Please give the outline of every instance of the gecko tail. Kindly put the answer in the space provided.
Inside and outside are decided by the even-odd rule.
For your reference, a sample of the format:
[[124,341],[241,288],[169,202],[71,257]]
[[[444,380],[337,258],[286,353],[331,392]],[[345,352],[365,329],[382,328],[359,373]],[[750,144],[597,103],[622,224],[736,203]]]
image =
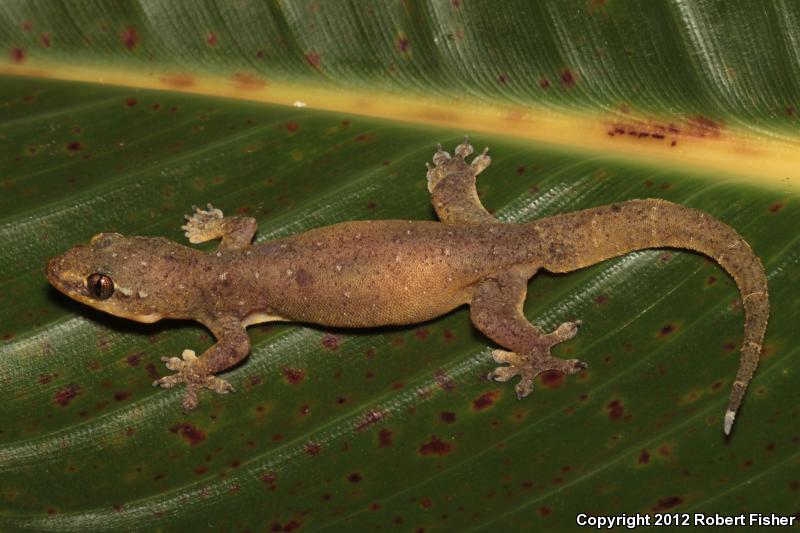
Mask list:
[[731,431],[736,415],[736,411],[731,410],[729,409],[726,413],[724,419],[724,432],[726,436],[730,435]]
[[734,279],[741,294],[745,317],[744,335],[739,366],[734,380],[724,421],[724,433],[729,436],[749,383],[758,365],[769,313],[767,280],[761,262],[744,239],[732,227],[701,211],[659,199],[646,199],[629,201],[543,219],[529,224],[537,235],[547,236],[547,243],[538,242],[538,253],[545,258],[543,268],[556,273],[571,271],[631,252],[651,248],[667,248],[689,249],[703,254],[715,260]]

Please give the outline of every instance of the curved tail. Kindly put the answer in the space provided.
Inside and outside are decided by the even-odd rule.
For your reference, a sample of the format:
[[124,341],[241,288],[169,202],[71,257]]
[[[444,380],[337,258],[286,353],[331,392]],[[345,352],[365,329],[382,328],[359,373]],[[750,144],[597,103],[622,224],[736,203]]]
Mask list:
[[758,364],[769,313],[767,280],[761,263],[748,244],[733,228],[701,211],[662,200],[648,199],[630,201],[551,217],[530,223],[529,227],[544,237],[545,242],[539,241],[540,251],[545,258],[543,267],[552,272],[566,272],[594,264],[604,260],[640,249],[669,247],[694,250],[710,257],[722,266],[734,279],[741,294],[745,316],[744,336],[739,366],[730,396],[728,408],[724,418],[724,433],[729,435],[746,390]]

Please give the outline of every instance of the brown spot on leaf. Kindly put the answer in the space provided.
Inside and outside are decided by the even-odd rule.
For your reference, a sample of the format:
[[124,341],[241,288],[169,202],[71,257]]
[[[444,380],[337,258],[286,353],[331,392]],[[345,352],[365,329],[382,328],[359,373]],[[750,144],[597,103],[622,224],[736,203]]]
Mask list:
[[288,383],[292,385],[296,385],[300,383],[304,380],[305,376],[305,370],[301,369],[296,369],[288,367],[284,367],[282,371],[285,378]]
[[206,433],[192,424],[187,422],[187,423],[176,424],[170,427],[169,431],[182,437],[189,445],[194,446],[203,442],[206,438]]
[[565,377],[563,373],[556,371],[547,371],[542,374],[540,378],[541,383],[547,387],[551,389],[555,389],[561,386],[565,381]]
[[322,339],[322,345],[327,349],[333,351],[337,350],[341,341],[341,336],[331,333],[324,333]]
[[54,397],[54,401],[58,404],[64,407],[68,406],[72,400],[80,394],[81,390],[79,386],[75,384],[69,384],[55,393]]
[[173,87],[178,88],[183,88],[191,86],[195,84],[196,82],[194,77],[188,74],[175,73],[177,74],[163,75],[159,79],[162,84]]
[[322,448],[320,444],[315,442],[309,442],[305,447],[305,453],[311,456],[315,456],[319,454]]
[[664,325],[659,331],[658,337],[664,337],[669,335],[674,332],[677,328],[677,326],[671,323]]
[[373,409],[369,409],[364,415],[361,419],[356,426],[357,431],[361,431],[383,419],[385,415],[383,412]]
[[268,82],[255,74],[246,72],[237,72],[232,75],[232,80],[237,88],[243,90],[255,90],[260,89],[266,86]]
[[206,38],[206,42],[209,46],[214,47],[216,47],[218,43],[218,38],[216,32],[211,32],[213,33],[208,34]]
[[161,377],[154,363],[148,363],[145,368],[146,371],[148,375],[151,379],[157,379]]
[[440,418],[442,422],[447,423],[454,423],[456,419],[456,414],[452,412],[446,411],[442,411],[440,414]]
[[771,204],[768,209],[770,213],[776,213],[780,211],[783,207],[783,203],[777,202],[772,204]]
[[452,391],[456,387],[455,383],[443,370],[439,369],[434,373],[435,380],[438,386],[443,390],[448,391]]
[[270,527],[270,532],[290,532],[295,530],[301,527],[301,523],[295,520],[291,520],[285,524],[276,523],[272,523]]
[[20,63],[24,62],[26,58],[26,54],[24,49],[20,48],[12,48],[10,51],[10,57],[12,61],[16,63]]
[[384,428],[379,431],[378,436],[378,441],[379,447],[388,447],[392,446],[393,440],[393,431]]
[[717,280],[718,279],[714,276],[709,276],[707,280],[707,283],[709,286],[715,284]]
[[119,391],[114,394],[114,400],[119,402],[124,400],[132,396],[132,392],[127,390],[122,390],[124,391]]
[[79,151],[83,149],[83,144],[77,141],[73,141],[73,142],[68,143],[66,147],[68,151]]
[[430,333],[428,329],[424,327],[420,327],[422,328],[417,328],[415,331],[415,336],[420,340],[426,340],[429,336]]
[[501,392],[494,390],[496,391],[489,391],[481,395],[477,398],[473,400],[472,405],[473,410],[480,411],[484,410],[492,406],[499,397]]
[[130,97],[125,100],[125,105],[128,107],[134,107],[138,104],[138,100],[136,98]]
[[49,49],[52,45],[52,35],[49,33],[42,33],[40,36],[40,44],[44,47]]
[[646,450],[642,450],[638,458],[638,463],[641,464],[648,464],[650,460],[650,453]]
[[129,26],[120,33],[120,37],[123,44],[128,50],[132,50],[138,45],[139,39],[138,33],[136,28]]
[[735,350],[736,349],[736,345],[732,342],[727,342],[723,344],[722,348],[727,352],[731,352]]
[[598,305],[602,305],[608,301],[608,297],[606,295],[600,294],[602,295],[597,295],[594,299],[595,303]]
[[683,503],[683,498],[676,496],[670,496],[658,500],[657,504],[652,508],[653,511],[658,512],[667,510],[675,507]]
[[405,37],[401,37],[397,39],[396,43],[396,47],[399,52],[403,53],[407,53],[409,49],[410,45],[409,40]]
[[311,51],[304,55],[306,61],[313,69],[319,70],[321,63],[321,56],[317,52]]
[[21,23],[20,27],[21,27],[22,31],[26,32],[30,31],[33,27],[33,22],[30,20],[26,20]]
[[687,133],[693,136],[700,137],[719,137],[722,127],[721,123],[716,122],[704,116],[696,116],[689,119],[688,120],[689,131]]
[[539,514],[544,517],[544,516],[548,516],[552,513],[552,509],[546,506],[543,506],[539,508]]
[[38,379],[37,377],[37,382],[42,385],[45,385],[51,382],[53,378],[53,375],[49,374],[39,374]]
[[576,83],[576,76],[570,69],[566,69],[561,72],[560,77],[562,85],[569,88],[573,87]]
[[548,89],[550,86],[550,81],[546,78],[542,78],[541,80],[540,78],[539,84],[540,88],[544,89]]
[[442,441],[435,436],[432,436],[430,441],[421,445],[418,452],[423,456],[429,456],[433,455],[438,456],[443,456],[449,454],[453,448],[452,444]]
[[500,84],[505,85],[508,83],[508,76],[505,74],[501,74],[497,76],[497,79]]
[[347,480],[351,483],[359,483],[363,478],[361,474],[356,472],[349,474]]
[[608,414],[609,419],[614,420],[618,420],[622,418],[624,414],[624,407],[619,400],[612,400],[606,407]]

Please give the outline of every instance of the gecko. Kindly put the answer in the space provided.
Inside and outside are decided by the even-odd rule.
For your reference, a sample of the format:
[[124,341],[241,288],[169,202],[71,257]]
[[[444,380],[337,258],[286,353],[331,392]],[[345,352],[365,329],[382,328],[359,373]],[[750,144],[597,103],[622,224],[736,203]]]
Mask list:
[[195,208],[182,227],[190,243],[220,240],[215,251],[203,252],[160,237],[126,237],[117,233],[102,233],[50,260],[45,271],[51,284],[67,296],[104,312],[147,324],[165,318],[195,320],[207,327],[217,341],[199,357],[189,348],[179,357],[161,357],[173,374],[154,381],[154,387],[186,386],[182,407],[187,412],[198,406],[198,392],[204,388],[222,394],[233,391],[231,384],[217,374],[238,364],[251,351],[246,327],[262,322],[287,321],[350,328],[407,325],[430,320],[466,304],[472,324],[498,346],[490,355],[500,365],[486,376],[501,383],[520,376],[514,390],[520,399],[532,392],[536,376],[550,370],[570,375],[588,369],[584,361],[551,356],[551,347],[575,337],[581,321],[565,321],[548,333],[533,325],[522,313],[529,280],[541,269],[554,273],[568,273],[632,251],[653,248],[691,249],[712,258],[734,279],[741,294],[745,320],[740,360],[724,418],[724,434],[729,435],[746,390],[758,364],[769,313],[767,280],[761,263],[746,241],[730,226],[701,211],[660,199],[635,199],[539,219],[520,224],[501,222],[483,207],[476,190],[476,177],[491,164],[488,148],[468,161],[474,150],[466,138],[449,154],[439,145],[427,170],[428,191],[439,221],[411,220],[348,221],[252,245],[258,222],[252,217],[226,216],[209,203],[207,209]]

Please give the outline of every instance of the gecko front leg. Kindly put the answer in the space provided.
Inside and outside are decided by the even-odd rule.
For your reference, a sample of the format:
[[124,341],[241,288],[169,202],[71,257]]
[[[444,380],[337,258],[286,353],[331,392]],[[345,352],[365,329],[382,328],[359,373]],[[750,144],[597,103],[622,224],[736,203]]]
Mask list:
[[217,343],[203,353],[200,357],[196,357],[194,351],[188,349],[183,352],[182,359],[162,357],[168,369],[176,371],[176,374],[161,378],[153,382],[153,386],[159,386],[163,388],[171,388],[181,383],[185,384],[187,389],[182,405],[185,413],[197,407],[199,390],[206,388],[220,394],[224,394],[233,391],[233,387],[225,380],[213,375],[233,366],[246,357],[250,349],[250,342],[244,327],[239,320],[232,318],[223,318],[204,322],[217,339]]
[[478,196],[475,184],[477,175],[490,165],[491,160],[487,153],[488,147],[468,164],[465,159],[474,151],[465,136],[464,142],[456,147],[453,158],[439,146],[433,157],[434,167],[429,166],[427,172],[428,186],[433,206],[440,220],[448,224],[498,223],[497,219],[484,208]]
[[577,332],[580,322],[565,322],[552,332],[545,335],[526,319],[522,311],[527,289],[527,281],[530,276],[525,273],[512,270],[481,281],[470,304],[471,320],[482,333],[500,345],[513,351],[494,350],[492,354],[494,360],[499,363],[510,363],[497,368],[487,376],[497,381],[507,381],[518,375],[522,378],[515,388],[518,398],[526,397],[533,389],[533,380],[539,374],[552,370],[567,374],[573,374],[588,368],[587,364],[576,359],[566,360],[550,356],[550,350],[554,345],[572,338]]
[[255,219],[250,217],[224,217],[222,211],[214,207],[209,203],[206,211],[194,206],[192,216],[185,215],[187,223],[180,227],[185,230],[185,234],[191,243],[200,243],[216,239],[221,239],[218,249],[222,250],[229,249],[242,249],[250,245],[257,228],[257,223]]

